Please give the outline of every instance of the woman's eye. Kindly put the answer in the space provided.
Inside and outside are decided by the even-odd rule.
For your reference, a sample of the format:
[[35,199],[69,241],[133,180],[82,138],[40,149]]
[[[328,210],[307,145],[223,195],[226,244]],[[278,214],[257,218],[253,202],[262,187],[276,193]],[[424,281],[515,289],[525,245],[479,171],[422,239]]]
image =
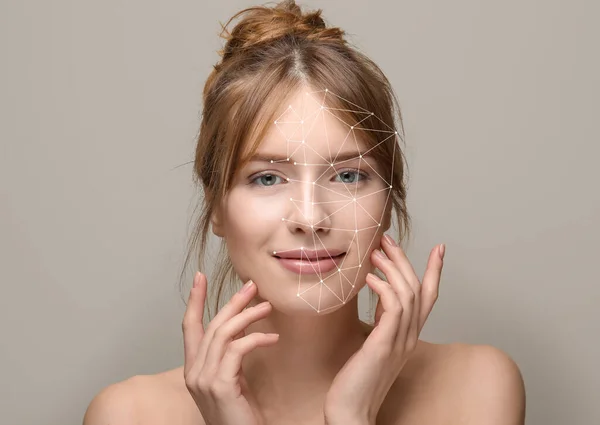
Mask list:
[[339,173],[338,172],[338,176],[342,178],[342,183],[348,184],[352,184],[357,182],[358,181],[360,177],[366,178],[366,176],[365,176],[357,170],[346,170],[348,171],[343,171]]
[[[284,182],[282,178],[276,175],[272,174],[263,174],[255,177],[251,179],[250,183],[255,185],[260,186],[266,187],[275,185]],[[356,184],[360,180],[364,180],[369,177],[357,170],[349,170],[340,172],[335,176],[341,178],[341,183],[348,184]]]
[[260,186],[271,186],[275,184],[276,179],[278,179],[282,180],[281,177],[271,174],[264,174],[258,176],[253,179],[252,179],[251,183],[256,184]]

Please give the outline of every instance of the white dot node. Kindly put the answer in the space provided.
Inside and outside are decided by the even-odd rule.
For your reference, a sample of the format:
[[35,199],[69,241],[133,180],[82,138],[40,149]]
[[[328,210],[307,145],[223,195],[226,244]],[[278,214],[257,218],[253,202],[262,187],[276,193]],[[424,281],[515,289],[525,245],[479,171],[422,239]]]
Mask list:
[[395,134],[398,134],[397,130],[396,132],[395,130]]
[[309,227],[314,228],[314,226],[312,225]]
[[359,230],[355,230],[355,233],[359,232],[357,231]]
[[323,107],[322,105],[320,108],[321,110],[325,108]]
[[270,160],[271,165],[273,162],[273,160]]
[[302,120],[301,123],[302,124],[305,122]]
[[338,272],[341,272],[341,269],[338,268]]
[[281,221],[285,221],[284,217],[283,219],[282,217]]
[[362,267],[362,264],[359,264],[359,267]]
[[279,122],[277,120],[273,122],[276,124]]
[[289,104],[289,108],[292,108],[291,104],[290,106]]
[[352,129],[354,129],[354,126],[349,127]]
[[297,293],[297,297],[300,297],[300,295],[301,294]]
[[305,247],[301,247],[301,250],[305,249],[303,248]]
[[354,203],[356,200],[356,198],[353,198]]
[[285,179],[289,182],[291,180],[288,178]]
[[362,155],[359,155],[360,158],[362,158]]
[[392,188],[392,185],[390,185],[389,188]]
[[313,185],[317,184],[315,183],[317,182],[312,182]]
[[330,167],[333,167],[335,165],[331,164],[330,163]]
[[276,251],[273,251],[273,255],[276,255]]
[[320,280],[320,283],[323,283],[323,280]]
[[287,161],[291,160],[289,159],[291,158],[287,158]]
[[381,225],[382,224],[378,223],[378,227],[381,226]]
[[298,163],[294,162],[294,166],[295,165]]
[[345,300],[341,302],[343,303],[344,304],[345,304]]
[[294,199],[290,197],[290,201],[292,201]]

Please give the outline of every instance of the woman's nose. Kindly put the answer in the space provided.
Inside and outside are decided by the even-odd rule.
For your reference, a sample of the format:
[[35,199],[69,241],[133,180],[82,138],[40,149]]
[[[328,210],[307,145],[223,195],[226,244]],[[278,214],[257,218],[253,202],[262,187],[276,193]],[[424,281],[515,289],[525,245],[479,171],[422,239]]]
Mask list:
[[326,201],[324,202],[323,191],[316,182],[311,181],[295,182],[296,189],[290,199],[291,207],[290,222],[290,226],[297,229],[306,232],[328,232],[331,227],[331,222]]

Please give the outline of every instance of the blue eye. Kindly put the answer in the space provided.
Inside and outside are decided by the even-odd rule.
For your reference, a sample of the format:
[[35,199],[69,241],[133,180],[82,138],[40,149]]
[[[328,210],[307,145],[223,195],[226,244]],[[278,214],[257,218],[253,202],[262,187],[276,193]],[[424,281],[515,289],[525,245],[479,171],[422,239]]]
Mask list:
[[[273,174],[264,174],[257,176],[251,180],[251,184],[255,184],[259,186],[270,186],[274,185],[275,180],[278,179],[282,180],[281,177],[277,176]],[[261,183],[256,183],[257,181]]]
[[[352,184],[357,183],[359,177],[363,177],[363,179],[367,178],[367,176],[357,170],[346,170],[341,172],[340,173],[339,171],[338,176],[342,177],[342,182],[346,184]],[[349,177],[350,181],[347,180]]]
[[[278,184],[277,179],[282,183],[284,179],[274,174],[270,173],[263,173],[265,174],[258,175],[250,179],[250,184],[253,185],[265,187],[273,186]],[[346,170],[337,173],[336,178],[340,176],[342,180],[341,183],[348,184],[357,184],[360,180],[364,180],[368,179],[368,175],[357,170]]]

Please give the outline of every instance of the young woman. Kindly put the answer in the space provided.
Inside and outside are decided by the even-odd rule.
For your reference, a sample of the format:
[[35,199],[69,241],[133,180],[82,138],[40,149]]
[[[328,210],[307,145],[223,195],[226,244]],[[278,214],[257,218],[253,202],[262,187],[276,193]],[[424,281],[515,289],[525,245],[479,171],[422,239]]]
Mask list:
[[[232,18],[243,18],[227,36],[223,57],[205,83],[204,110],[193,169],[204,193],[202,214],[193,241],[198,241],[202,265],[210,231],[222,240],[221,262],[211,280],[199,271],[195,276],[183,322],[185,360],[182,367],[153,376],[137,376],[104,389],[90,404],[84,421],[85,425],[106,424],[246,425],[287,424],[404,424],[523,424],[525,411],[523,382],[517,366],[505,353],[490,346],[430,344],[417,338],[437,298],[445,246],[437,245],[431,251],[424,275],[420,280],[397,241],[385,234],[395,217],[400,232],[396,240],[407,240],[410,226],[406,206],[405,159],[398,143],[403,123],[391,85],[376,64],[345,42],[343,30],[326,26],[319,12],[305,13],[292,1],[285,1],[272,8],[258,7],[243,10]],[[373,326],[360,321],[356,294],[365,284],[379,296]],[[218,312],[205,326],[203,322],[208,286],[215,289]],[[238,282],[246,283],[219,309],[223,290],[239,288]]]

